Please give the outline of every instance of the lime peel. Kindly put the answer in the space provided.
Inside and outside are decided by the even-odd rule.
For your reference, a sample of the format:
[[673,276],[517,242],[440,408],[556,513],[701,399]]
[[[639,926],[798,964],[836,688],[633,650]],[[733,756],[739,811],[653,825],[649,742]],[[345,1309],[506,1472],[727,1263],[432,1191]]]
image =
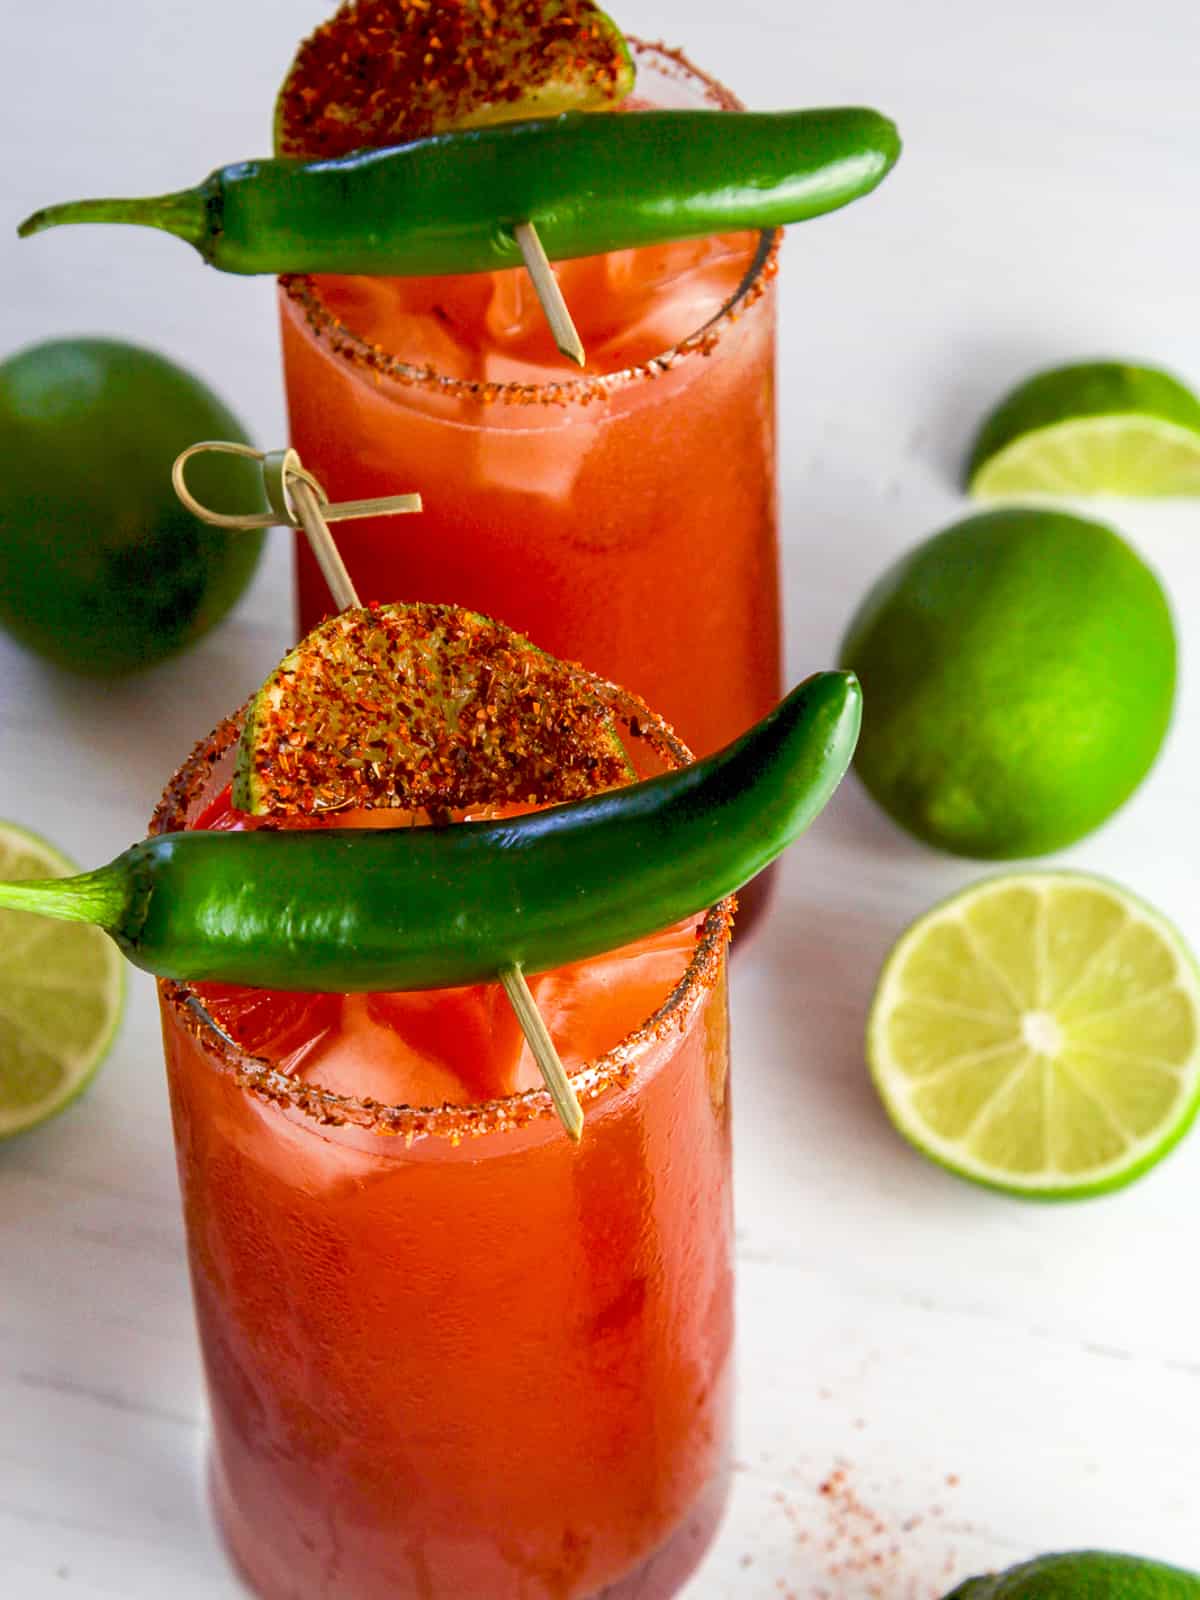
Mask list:
[[[255,571],[265,532],[229,533],[204,524],[181,506],[171,489],[170,467],[179,452],[199,438],[246,441],[245,430],[220,399],[195,375],[151,350],[118,339],[52,339],[21,349],[0,364],[0,625],[27,648],[83,677],[110,678],[145,669],[194,643],[223,617],[241,596]],[[193,483],[201,499],[220,508],[259,503],[262,495],[249,464],[224,457],[202,462]]]
[[992,1575],[971,1578],[958,1586],[944,1600],[1200,1600],[1200,1575],[1142,1557],[1091,1550],[1045,1555]]
[[958,1175],[990,1188],[1041,1200],[1077,1198],[1118,1189],[1151,1168],[1185,1135],[1200,1107],[1200,972],[1177,931],[1158,912],[1116,884],[1081,873],[1045,872],[990,878],[931,909],[900,938],[883,967],[868,1023],[867,1053],[873,1078],[893,1125],[925,1156]]
[[1153,767],[1171,720],[1178,653],[1174,625],[1162,584],[1140,556],[1109,527],[1059,510],[1006,507],[977,512],[909,551],[875,582],[850,622],[840,653],[841,663],[859,674],[869,709],[855,759],[857,774],[890,817],[928,844],[964,856],[1008,860],[1043,855],[1070,845],[1103,823],[1129,799]]

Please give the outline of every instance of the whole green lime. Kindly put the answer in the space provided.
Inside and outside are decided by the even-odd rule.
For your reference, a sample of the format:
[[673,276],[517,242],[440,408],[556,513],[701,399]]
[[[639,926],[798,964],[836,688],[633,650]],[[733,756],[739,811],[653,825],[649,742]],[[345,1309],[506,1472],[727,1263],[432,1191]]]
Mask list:
[[1200,1600],[1200,1575],[1139,1557],[1092,1551],[1044,1556],[998,1574],[971,1579],[957,1588],[945,1600]]
[[[145,667],[189,645],[222,617],[245,589],[261,553],[262,533],[222,532],[205,525],[180,506],[171,486],[171,466],[181,450],[203,439],[246,440],[241,424],[201,381],[160,355],[126,343],[100,339],[70,339],[31,346],[0,364],[0,624],[26,646],[61,665],[89,676],[115,676]],[[261,484],[252,462],[212,456],[195,460],[187,481],[200,500],[218,510],[253,510],[262,504]]]
[[1152,766],[1170,722],[1178,654],[1170,611],[1158,580],[1136,553],[1109,528],[1067,514],[1011,508],[971,517],[929,539],[890,568],[869,592],[847,631],[840,659],[862,679],[865,716],[854,765],[867,788],[893,819],[928,844],[956,854],[989,859],[1035,856],[1070,845],[1103,822],[1130,796]]

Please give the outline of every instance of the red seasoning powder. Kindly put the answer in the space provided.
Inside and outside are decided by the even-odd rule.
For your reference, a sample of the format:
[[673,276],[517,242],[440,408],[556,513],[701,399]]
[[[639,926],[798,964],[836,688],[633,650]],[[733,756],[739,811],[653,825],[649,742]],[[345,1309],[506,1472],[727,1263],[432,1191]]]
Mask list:
[[359,148],[406,142],[452,126],[470,125],[483,107],[502,108],[515,100],[530,101],[548,82],[572,79],[594,85],[602,100],[615,96],[616,86],[628,71],[627,60],[609,30],[600,29],[579,0],[400,0],[349,0],[302,44],[280,95],[277,130],[279,154],[315,159],[343,156]]
[[[902,1515],[878,1510],[869,1491],[861,1487],[853,1466],[841,1461],[823,1477],[796,1491],[775,1491],[772,1504],[790,1526],[796,1555],[787,1572],[774,1577],[774,1590],[781,1600],[940,1600],[961,1576],[959,1553],[951,1536],[971,1533],[959,1522],[941,1531],[947,1508],[940,1495],[919,1511]],[[760,1561],[749,1551],[741,1557],[741,1567],[752,1572]],[[939,1488],[952,1492],[959,1484],[958,1475],[948,1474]]]
[[252,737],[245,753],[255,810],[315,816],[371,807],[459,809],[474,806],[554,804],[627,783],[633,775],[613,723],[613,688],[580,668],[556,660],[501,624],[453,605],[415,604],[350,608],[329,619],[287,657],[254,702]]

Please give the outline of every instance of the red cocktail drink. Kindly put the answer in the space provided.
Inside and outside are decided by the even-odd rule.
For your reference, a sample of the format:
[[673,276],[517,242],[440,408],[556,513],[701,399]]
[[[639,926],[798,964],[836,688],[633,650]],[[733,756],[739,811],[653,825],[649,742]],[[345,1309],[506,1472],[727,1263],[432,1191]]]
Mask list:
[[[579,1600],[600,1595],[655,1600],[673,1594],[702,1554],[721,1512],[727,1464],[732,1326],[727,1014],[724,974],[727,906],[624,951],[531,980],[588,1115],[582,1144],[569,1142],[542,1091],[500,991],[484,988],[392,996],[282,996],[161,984],[164,1035],[194,1293],[213,1417],[213,1489],[222,1528],[243,1573],[266,1600],[336,1595],[341,1600]],[[228,725],[194,756],[159,807],[155,827],[229,825],[223,792],[234,726]],[[679,757],[663,729],[648,729],[647,771]]]
[[[336,500],[420,489],[426,509],[419,519],[365,521],[339,528],[338,541],[363,599],[451,601],[502,619],[543,645],[643,694],[702,756],[728,742],[774,705],[780,691],[775,458],[773,236],[739,234],[561,263],[558,275],[590,356],[583,376],[557,356],[530,284],[522,271],[420,280],[323,278],[285,281],[281,296],[284,357],[293,444]],[[665,106],[737,104],[728,93],[659,47],[637,46],[638,98]],[[317,567],[301,544],[298,565],[300,624],[306,629],[333,608]]]

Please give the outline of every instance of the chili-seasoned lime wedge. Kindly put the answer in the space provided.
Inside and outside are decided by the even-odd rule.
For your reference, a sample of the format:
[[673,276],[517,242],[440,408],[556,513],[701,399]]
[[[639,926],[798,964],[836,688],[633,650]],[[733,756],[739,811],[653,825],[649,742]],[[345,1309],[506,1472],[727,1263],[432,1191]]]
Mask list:
[[[36,1126],[64,1108],[87,1086],[111,1045],[124,1007],[124,965],[117,949],[97,926],[54,923],[24,911],[0,909],[0,1139]],[[74,872],[74,865],[46,841],[11,822],[0,822],[0,878],[11,880],[58,878]]]
[[1118,1189],[1154,1166],[1185,1135],[1200,1107],[1200,972],[1178,932],[1157,912],[1113,883],[1079,873],[1041,872],[989,879],[930,910],[901,937],[884,966],[868,1023],[867,1052],[873,1078],[893,1125],[923,1154],[961,1176],[989,1187],[1043,1200],[1077,1198]]
[[1144,1558],[1096,1551],[1083,1551],[1044,1556],[997,1574],[972,1579],[957,1587],[945,1600],[1200,1600],[1200,1575]]
[[636,69],[623,36],[611,19],[590,0],[348,0],[300,46],[275,104],[275,147],[278,154],[312,160],[346,155],[357,149],[400,144],[448,129],[613,107],[631,93]]
[[545,804],[574,799],[629,782],[633,775],[611,718],[587,676],[489,618],[451,606],[422,603],[351,608],[319,625],[287,656],[247,707],[232,792],[234,806],[251,813],[319,814],[359,807],[453,810],[484,804]]

